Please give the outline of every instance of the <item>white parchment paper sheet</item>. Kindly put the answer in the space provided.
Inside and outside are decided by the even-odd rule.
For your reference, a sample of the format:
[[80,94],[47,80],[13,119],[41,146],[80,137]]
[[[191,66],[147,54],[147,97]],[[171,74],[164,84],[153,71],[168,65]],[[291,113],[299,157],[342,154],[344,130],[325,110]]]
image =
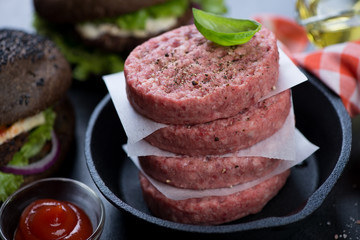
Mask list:
[[[284,124],[281,129],[271,136],[264,140],[246,149],[243,149],[236,152],[222,155],[223,156],[239,156],[237,157],[246,156],[257,156],[270,158],[274,158],[286,160],[295,160],[296,156],[295,122],[293,108],[291,108],[290,112]],[[135,143],[127,143],[127,154],[132,157],[139,156],[146,156],[150,155],[161,156],[173,157],[177,156],[176,154],[162,150],[153,146],[144,140],[142,140]]]
[[[295,147],[296,157],[294,161],[286,161],[282,160],[278,167],[268,175],[264,176],[253,181],[241,184],[226,188],[209,189],[203,190],[199,190],[183,189],[174,187],[164,183],[158,181],[150,177],[142,170],[137,157],[130,157],[134,163],[144,174],[155,187],[168,198],[176,200],[182,200],[190,198],[197,198],[209,196],[222,196],[232,194],[252,187],[298,164],[315,152],[319,148],[310,142],[304,137],[300,131],[296,130],[295,133],[295,140],[296,142]],[[124,147],[126,151],[126,146],[124,146]]]

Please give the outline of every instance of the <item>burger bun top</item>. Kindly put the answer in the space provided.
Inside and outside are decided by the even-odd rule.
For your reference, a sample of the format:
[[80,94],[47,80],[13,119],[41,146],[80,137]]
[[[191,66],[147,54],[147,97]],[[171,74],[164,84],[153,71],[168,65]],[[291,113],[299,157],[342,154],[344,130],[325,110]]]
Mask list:
[[107,17],[113,17],[136,11],[140,9],[168,1],[166,0],[100,0],[102,1],[96,0],[34,0],[34,6],[37,14],[50,22],[57,23],[63,23],[73,24],[78,22],[92,20]]
[[53,42],[43,37],[16,30],[6,29],[1,29],[0,34],[0,125],[10,124],[18,120],[35,114],[51,106],[61,98],[63,97],[70,86],[72,81],[71,69],[69,63],[55,46]]

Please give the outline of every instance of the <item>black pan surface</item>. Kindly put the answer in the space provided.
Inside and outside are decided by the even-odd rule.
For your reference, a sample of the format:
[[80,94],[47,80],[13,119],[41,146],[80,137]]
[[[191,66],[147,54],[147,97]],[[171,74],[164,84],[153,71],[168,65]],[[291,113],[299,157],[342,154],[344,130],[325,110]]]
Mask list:
[[260,213],[246,217],[230,223],[217,226],[200,226],[176,223],[158,218],[152,215],[148,209],[143,199],[138,179],[138,171],[121,147],[127,140],[126,136],[109,95],[105,96],[92,113],[87,129],[85,139],[85,156],[90,173],[97,187],[109,202],[119,209],[130,215],[130,219],[140,219],[159,228],[180,233],[204,234],[208,237],[210,232],[212,237],[218,235],[225,236],[240,235],[244,237],[252,234],[260,239],[281,232],[282,237],[289,229],[289,232],[296,230],[297,224],[313,213],[323,202],[337,181],[349,159],[351,147],[351,121],[341,101],[337,96],[310,74],[306,73],[310,80],[293,88],[293,98],[296,121],[296,127],[312,142],[321,148],[299,165],[294,167],[286,184],[276,197],[271,200]]

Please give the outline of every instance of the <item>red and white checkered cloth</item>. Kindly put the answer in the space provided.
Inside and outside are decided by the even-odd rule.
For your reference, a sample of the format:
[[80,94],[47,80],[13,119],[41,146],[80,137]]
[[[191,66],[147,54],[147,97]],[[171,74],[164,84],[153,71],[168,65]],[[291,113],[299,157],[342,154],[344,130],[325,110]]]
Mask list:
[[350,116],[353,117],[360,114],[360,41],[342,43],[329,46],[322,49],[315,50],[310,52],[306,51],[308,44],[305,30],[293,20],[284,17],[271,15],[263,15],[252,17],[256,20],[260,22],[266,27],[273,31],[282,44],[282,49],[293,59],[295,63],[311,72],[316,76],[338,95],[341,99]]

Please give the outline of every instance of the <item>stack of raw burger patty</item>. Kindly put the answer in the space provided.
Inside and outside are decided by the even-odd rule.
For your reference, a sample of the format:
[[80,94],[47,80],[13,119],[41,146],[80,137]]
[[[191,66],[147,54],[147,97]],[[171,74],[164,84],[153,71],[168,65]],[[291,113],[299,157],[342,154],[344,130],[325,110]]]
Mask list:
[[[279,71],[279,56],[275,36],[268,30],[263,28],[246,44],[230,47],[223,47],[209,41],[200,34],[194,25],[188,25],[171,31],[151,39],[133,50],[125,62],[125,73],[128,99],[137,112],[154,121],[169,124],[164,128],[160,129],[145,138],[150,144],[161,149],[178,154],[177,157],[147,156],[139,158],[143,170],[154,179],[178,188],[193,189],[197,190],[229,187],[254,180],[267,174],[277,167],[280,160],[261,157],[238,157],[234,154],[226,157],[222,155],[236,152],[249,147],[271,136],[282,127],[289,113],[291,106],[290,89],[265,100],[259,100],[272,91],[278,79]],[[149,208],[155,215],[172,221],[191,224],[210,225],[225,223],[260,211],[269,200],[276,195],[285,183],[290,171],[288,170],[246,190],[225,196],[214,196],[176,200],[167,198],[154,187],[141,172],[140,181],[144,196]]]

